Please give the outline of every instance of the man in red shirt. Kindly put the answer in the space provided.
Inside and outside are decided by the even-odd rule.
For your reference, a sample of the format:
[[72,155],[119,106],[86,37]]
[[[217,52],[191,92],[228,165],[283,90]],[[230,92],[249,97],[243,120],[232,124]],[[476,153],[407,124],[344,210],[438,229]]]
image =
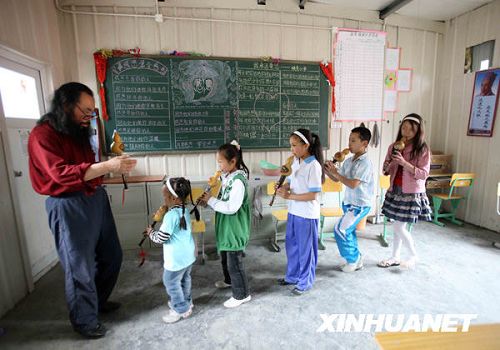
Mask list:
[[70,320],[75,331],[88,338],[98,338],[106,335],[106,328],[98,321],[98,313],[116,310],[121,305],[107,300],[116,282],[122,262],[122,253],[107,194],[101,185],[103,175],[111,172],[120,174],[130,172],[135,166],[137,161],[127,156],[121,156],[97,163],[89,139],[91,133],[90,122],[95,116],[95,102],[92,91],[83,84],[72,82],[63,85],[55,91],[49,113],[42,116],[30,134],[28,144],[30,176],[34,190],[40,194],[49,196],[46,200],[46,210],[60,260],[65,273],[65,291]]

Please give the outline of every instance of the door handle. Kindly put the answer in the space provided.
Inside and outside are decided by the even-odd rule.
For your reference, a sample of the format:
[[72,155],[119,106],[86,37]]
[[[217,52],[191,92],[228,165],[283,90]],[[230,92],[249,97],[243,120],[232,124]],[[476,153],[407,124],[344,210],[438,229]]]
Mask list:
[[23,174],[22,171],[18,171],[14,170],[14,177],[22,177]]

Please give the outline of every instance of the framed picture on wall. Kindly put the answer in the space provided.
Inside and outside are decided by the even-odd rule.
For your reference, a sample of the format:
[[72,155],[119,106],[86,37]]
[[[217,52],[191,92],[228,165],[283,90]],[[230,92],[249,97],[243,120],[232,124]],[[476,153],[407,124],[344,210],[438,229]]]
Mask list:
[[470,112],[467,135],[472,136],[479,136],[490,137],[492,136],[498,104],[499,94],[500,68],[495,68],[476,72],[475,77]]

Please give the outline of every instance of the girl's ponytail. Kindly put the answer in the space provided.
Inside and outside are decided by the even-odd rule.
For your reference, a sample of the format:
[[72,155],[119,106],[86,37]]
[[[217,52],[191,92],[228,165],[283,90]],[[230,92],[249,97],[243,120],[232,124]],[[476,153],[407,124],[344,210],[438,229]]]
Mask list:
[[[178,178],[172,178],[171,183],[173,187],[175,192],[182,201],[182,214],[180,220],[180,228],[184,230],[187,229],[187,223],[185,218],[186,202],[187,197],[191,195],[191,202],[192,200],[190,181],[182,177]],[[197,216],[199,219],[199,212]],[[196,212],[195,215],[196,217]]]
[[239,156],[237,164],[237,168],[244,171],[245,172],[248,179],[249,179],[249,170],[245,163],[244,164],[243,157],[241,147],[240,147],[239,151],[238,149]]
[[191,181],[187,180],[188,184],[189,192],[190,199],[192,204],[194,207],[190,213],[194,213],[196,221],[200,221],[200,213],[197,206],[195,204],[193,200],[191,187],[190,182]]
[[316,160],[320,163],[322,170],[322,183],[324,183],[325,179],[324,164],[324,160],[322,147],[320,139],[318,135],[314,133],[311,133],[311,137],[312,141],[309,148],[310,153],[315,156]]

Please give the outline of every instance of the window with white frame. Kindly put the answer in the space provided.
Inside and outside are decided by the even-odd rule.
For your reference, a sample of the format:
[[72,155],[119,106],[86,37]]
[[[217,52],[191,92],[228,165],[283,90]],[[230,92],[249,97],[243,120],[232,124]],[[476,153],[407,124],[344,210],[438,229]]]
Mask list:
[[32,119],[39,119],[42,111],[42,96],[40,96],[40,71],[5,59],[0,59],[0,93],[4,110],[4,114],[6,118]]
[[490,40],[477,45],[466,48],[465,54],[464,73],[469,73],[488,69],[492,67],[494,48],[495,44],[495,40]]

